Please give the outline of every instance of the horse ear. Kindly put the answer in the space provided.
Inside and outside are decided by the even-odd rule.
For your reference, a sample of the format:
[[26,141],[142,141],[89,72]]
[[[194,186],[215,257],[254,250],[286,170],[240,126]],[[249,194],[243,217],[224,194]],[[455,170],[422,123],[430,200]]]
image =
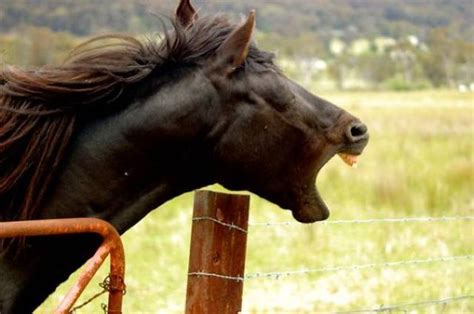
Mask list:
[[176,21],[181,25],[181,26],[186,27],[190,26],[197,18],[198,17],[196,11],[190,2],[190,0],[180,0],[180,2],[177,8],[175,16]]
[[227,69],[225,72],[230,73],[243,64],[247,56],[253,32],[255,26],[256,14],[255,10],[251,10],[247,19],[243,24],[235,29],[218,49],[218,62]]

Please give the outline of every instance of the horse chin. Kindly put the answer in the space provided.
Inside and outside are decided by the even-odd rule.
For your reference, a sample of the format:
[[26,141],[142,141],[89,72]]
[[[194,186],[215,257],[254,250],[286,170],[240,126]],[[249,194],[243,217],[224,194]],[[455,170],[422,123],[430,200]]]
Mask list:
[[328,219],[330,212],[327,206],[322,199],[315,185],[312,190],[303,197],[301,199],[301,203],[291,209],[293,217],[299,222],[304,223],[311,223]]
[[329,218],[330,212],[328,207],[322,198],[317,188],[316,183],[319,172],[334,155],[334,151],[328,150],[321,154],[316,166],[311,175],[303,179],[303,181],[296,190],[293,206],[289,207],[295,220],[302,223],[312,223],[325,220]]

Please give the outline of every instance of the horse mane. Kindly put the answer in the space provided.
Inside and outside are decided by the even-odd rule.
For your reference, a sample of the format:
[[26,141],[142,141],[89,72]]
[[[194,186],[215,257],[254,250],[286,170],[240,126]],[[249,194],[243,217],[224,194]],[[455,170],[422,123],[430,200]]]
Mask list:
[[[232,24],[222,15],[208,17],[201,17],[190,27],[185,28],[176,23],[172,23],[172,30],[164,32],[164,37],[151,36],[144,39],[137,39],[129,35],[119,34],[106,35],[95,37],[76,47],[63,64],[32,69],[22,69],[10,66],[0,71],[0,220],[21,220],[34,219],[44,202],[56,176],[67,153],[73,135],[78,131],[80,114],[92,114],[96,112],[118,112],[129,95],[135,92],[135,87],[159,75],[161,70],[185,64],[200,66],[208,58],[214,54],[236,25]],[[272,65],[272,55],[259,50],[252,46],[244,68],[258,71]]]

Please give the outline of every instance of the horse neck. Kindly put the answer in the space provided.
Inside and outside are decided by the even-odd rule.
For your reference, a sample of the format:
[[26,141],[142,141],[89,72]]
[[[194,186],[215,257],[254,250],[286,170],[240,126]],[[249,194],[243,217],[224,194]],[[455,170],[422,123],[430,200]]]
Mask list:
[[217,122],[213,120],[219,115],[215,108],[208,107],[214,102],[209,97],[214,97],[206,82],[195,75],[191,75],[179,82],[160,89],[157,93],[144,100],[135,102],[119,113],[87,124],[82,128],[72,145],[71,153],[64,165],[64,170],[51,197],[43,212],[43,218],[94,216],[108,220],[121,232],[127,230],[153,209],[170,199],[180,194],[209,184],[214,183],[211,156],[213,142],[207,134],[215,129]]

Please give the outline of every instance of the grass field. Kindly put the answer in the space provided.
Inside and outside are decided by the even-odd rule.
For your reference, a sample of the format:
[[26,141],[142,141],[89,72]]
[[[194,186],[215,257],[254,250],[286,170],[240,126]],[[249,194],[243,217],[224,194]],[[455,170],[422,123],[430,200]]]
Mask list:
[[[462,216],[473,215],[474,203],[474,94],[449,91],[425,91],[408,93],[374,92],[327,93],[321,95],[358,116],[369,126],[371,141],[360,161],[358,170],[346,166],[337,158],[330,161],[319,176],[318,188],[332,210],[330,220],[433,216]],[[247,256],[247,273],[293,270],[474,254],[474,221],[453,221],[449,222],[419,222],[328,225],[324,224],[265,227],[250,226]],[[245,282],[243,310],[248,313],[273,313],[278,312],[315,313],[377,308],[394,304],[412,303],[474,294],[474,262],[469,260],[347,271],[336,271],[268,279],[252,279]],[[124,313],[183,313],[186,284],[192,201],[192,194],[186,194],[166,204],[151,214],[123,237],[126,246],[127,266],[127,294],[124,300]],[[290,214],[253,195],[251,203],[251,222],[292,221]],[[474,298],[445,304],[405,308],[409,313],[447,313],[474,312]],[[49,313],[71,284],[71,280],[61,287],[36,313]],[[104,268],[83,295],[83,301],[101,289],[96,285],[108,272]],[[100,313],[100,303],[107,301],[102,297],[78,313]]]

